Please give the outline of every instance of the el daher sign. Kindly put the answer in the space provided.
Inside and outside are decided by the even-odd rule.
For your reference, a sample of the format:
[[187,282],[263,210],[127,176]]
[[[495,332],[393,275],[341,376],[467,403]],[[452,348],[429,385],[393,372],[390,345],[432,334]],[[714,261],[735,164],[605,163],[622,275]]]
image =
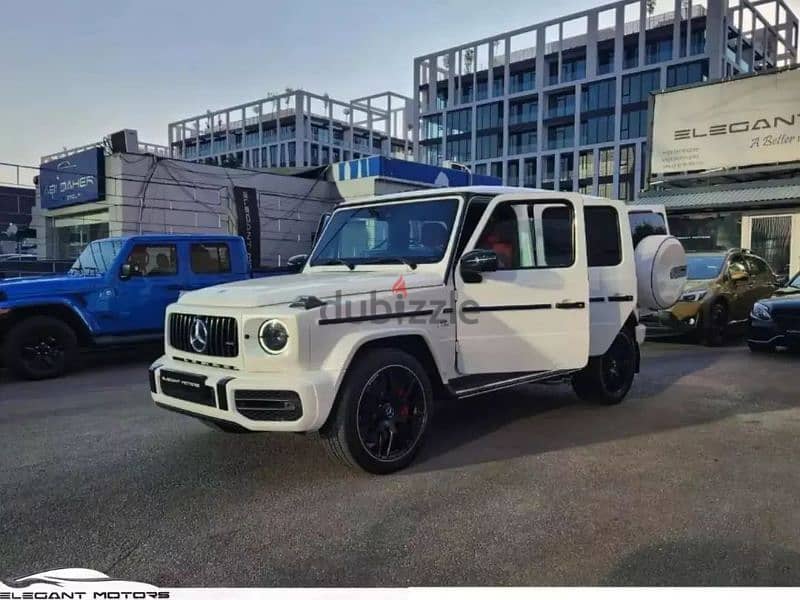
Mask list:
[[87,150],[59,159],[41,164],[39,174],[39,186],[42,208],[49,209],[103,200],[105,192],[105,162],[103,149],[98,147]]
[[800,70],[793,69],[657,94],[654,98],[650,173],[654,176],[691,171],[702,171],[794,162],[800,161]]

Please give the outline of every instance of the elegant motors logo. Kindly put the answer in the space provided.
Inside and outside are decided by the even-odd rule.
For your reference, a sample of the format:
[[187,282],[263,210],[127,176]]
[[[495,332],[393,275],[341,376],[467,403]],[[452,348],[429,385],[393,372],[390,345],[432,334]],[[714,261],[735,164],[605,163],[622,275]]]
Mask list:
[[751,120],[746,120],[692,128],[674,129],[674,140],[682,140],[754,132],[766,132],[783,126],[794,127],[797,122],[797,117],[800,117],[800,112],[788,115],[779,115]]
[[87,569],[72,568],[49,571],[8,581],[0,580],[0,600],[142,600],[167,599],[171,597],[170,592],[145,583],[114,579],[98,571]]

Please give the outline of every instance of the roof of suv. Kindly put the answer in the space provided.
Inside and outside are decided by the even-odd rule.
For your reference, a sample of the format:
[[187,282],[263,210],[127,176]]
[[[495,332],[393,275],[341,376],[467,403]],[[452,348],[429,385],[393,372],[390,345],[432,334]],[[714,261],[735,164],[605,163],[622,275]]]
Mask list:
[[[421,190],[369,197],[362,197],[345,200],[338,206],[344,206],[352,204],[364,204],[400,200],[435,197],[445,195],[471,194],[481,195],[519,194],[530,192],[553,194],[558,194],[559,192],[537,188],[514,187],[508,186],[463,186],[459,187],[430,188]],[[624,204],[623,202],[606,198],[579,194],[585,199],[606,204]],[[574,194],[574,192],[560,192],[566,194]]]

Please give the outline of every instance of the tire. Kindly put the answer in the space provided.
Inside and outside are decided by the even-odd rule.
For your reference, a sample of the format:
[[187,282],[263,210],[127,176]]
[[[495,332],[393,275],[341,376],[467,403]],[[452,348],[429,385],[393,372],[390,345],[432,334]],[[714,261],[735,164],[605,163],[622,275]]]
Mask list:
[[329,421],[320,432],[321,439],[331,455],[351,468],[359,468],[373,474],[388,474],[402,469],[411,463],[425,440],[432,414],[433,391],[430,379],[424,367],[411,355],[398,349],[381,348],[358,357],[346,374]]
[[586,367],[572,378],[572,387],[581,400],[599,405],[612,405],[620,403],[628,393],[632,385],[636,369],[636,342],[629,329],[624,329],[619,332],[609,348],[604,355],[590,358]]
[[60,319],[44,316],[34,316],[17,323],[8,333],[4,348],[5,363],[17,377],[30,380],[38,380],[58,377],[66,372],[73,366],[78,346],[76,333],[72,328]]
[[755,344],[748,341],[748,346],[751,352],[759,354],[766,354],[774,352],[776,350],[773,346],[766,344]]
[[716,302],[709,307],[708,314],[704,320],[704,324],[702,334],[702,340],[704,344],[711,347],[720,346],[725,342],[727,335],[728,309],[724,303],[720,302]]

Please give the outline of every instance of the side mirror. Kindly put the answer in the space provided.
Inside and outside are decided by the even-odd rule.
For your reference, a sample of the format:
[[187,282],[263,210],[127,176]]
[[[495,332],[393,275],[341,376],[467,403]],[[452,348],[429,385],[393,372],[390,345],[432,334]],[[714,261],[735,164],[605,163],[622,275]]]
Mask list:
[[733,270],[729,272],[730,279],[735,282],[749,280],[749,273],[744,270]]
[[466,283],[480,283],[483,279],[480,273],[496,271],[498,267],[498,259],[495,252],[488,250],[473,250],[464,254],[460,260],[460,268],[462,277]]
[[125,263],[121,266],[120,273],[120,280],[126,280],[131,278],[132,272],[132,267],[129,263]]
[[287,260],[287,266],[296,268],[299,270],[304,266],[308,259],[308,254],[299,254],[291,257]]

